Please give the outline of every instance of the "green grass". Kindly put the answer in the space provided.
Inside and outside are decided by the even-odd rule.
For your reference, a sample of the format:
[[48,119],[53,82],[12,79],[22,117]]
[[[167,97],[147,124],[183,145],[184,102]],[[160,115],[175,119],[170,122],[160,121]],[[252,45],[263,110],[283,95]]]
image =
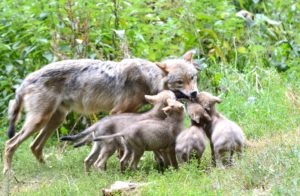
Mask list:
[[[27,148],[22,147],[15,156],[14,163],[15,178],[11,177],[10,182],[10,191],[15,195],[95,195],[100,194],[101,189],[108,186],[118,180],[124,181],[145,182],[151,183],[142,190],[143,194],[152,195],[157,195],[166,194],[170,195],[229,194],[247,194],[251,195],[257,193],[295,195],[299,194],[300,176],[298,167],[300,155],[299,138],[300,130],[277,134],[273,137],[267,137],[257,140],[251,140],[251,146],[247,148],[242,160],[237,160],[235,167],[225,169],[211,168],[209,161],[210,157],[207,149],[205,156],[199,169],[194,161],[190,166],[186,165],[181,167],[179,171],[171,170],[166,171],[163,175],[157,172],[153,167],[152,155],[148,152],[141,163],[139,171],[120,174],[116,157],[110,159],[108,171],[104,172],[98,172],[94,171],[89,175],[84,174],[82,161],[89,151],[88,147],[76,150],[68,150],[64,152],[60,152],[61,148],[53,146],[46,148],[47,166],[39,165],[34,159]],[[2,175],[1,180],[1,189],[4,189],[7,183]]]
[[[31,139],[22,144],[16,153],[13,160],[13,169],[15,174],[8,179],[1,175],[0,182],[1,193],[8,189],[14,195],[100,195],[102,188],[108,187],[116,181],[122,181],[145,182],[150,184],[142,188],[139,194],[148,195],[249,195],[257,194],[292,195],[300,195],[300,172],[299,168],[300,152],[300,129],[299,125],[300,119],[300,108],[299,89],[286,85],[275,72],[269,71],[262,75],[261,86],[258,90],[252,85],[247,75],[232,73],[223,77],[222,84],[229,88],[227,93],[222,94],[223,103],[218,106],[219,111],[239,123],[246,133],[249,143],[241,160],[236,160],[234,167],[223,169],[211,167],[209,147],[207,147],[201,165],[197,167],[196,161],[188,165],[181,166],[178,171],[170,169],[163,174],[158,173],[151,153],[146,153],[140,163],[138,172],[128,171],[123,174],[120,173],[117,157],[112,157],[108,164],[108,170],[104,172],[93,171],[88,175],[84,174],[83,161],[90,149],[89,145],[76,150],[58,143],[54,136],[44,150],[47,165],[39,165],[28,148]],[[1,140],[0,152],[3,152],[4,141]],[[255,102],[248,101],[250,97],[256,97]],[[0,169],[2,170],[2,159]]]

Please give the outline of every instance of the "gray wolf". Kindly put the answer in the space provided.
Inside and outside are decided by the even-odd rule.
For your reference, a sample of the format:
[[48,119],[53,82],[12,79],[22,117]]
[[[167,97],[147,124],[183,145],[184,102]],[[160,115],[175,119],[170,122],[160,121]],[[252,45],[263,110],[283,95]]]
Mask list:
[[225,164],[231,165],[234,152],[236,152],[240,156],[242,153],[243,147],[245,143],[245,137],[243,132],[241,128],[234,122],[228,119],[216,110],[215,105],[217,103],[221,103],[221,99],[207,92],[200,92],[197,96],[197,101],[204,107],[211,117],[212,121],[204,128],[208,137],[210,141],[212,153],[212,160],[214,165],[221,166]]
[[121,137],[122,141],[125,151],[123,156],[120,161],[121,163],[121,171],[124,171],[126,165],[129,160],[131,160],[129,165],[131,169],[136,169],[139,161],[145,151],[159,151],[164,150],[172,166],[176,168],[178,167],[175,152],[175,144],[177,135],[183,130],[184,112],[184,108],[183,104],[175,100],[167,99],[168,106],[163,109],[167,116],[164,120],[160,120],[152,119],[140,121],[128,127],[123,131],[112,135],[106,136],[96,137],[94,141],[100,141],[117,137]]
[[[111,115],[104,118],[82,132],[72,136],[67,136],[61,137],[61,140],[66,141],[77,141],[74,146],[77,147],[92,141],[94,137],[99,137],[105,135],[109,135],[124,131],[128,127],[136,122],[148,119],[165,119],[166,115],[161,108],[167,107],[167,99],[171,99],[175,100],[176,98],[172,91],[165,90],[155,95],[151,96],[149,95],[145,95],[145,100],[155,106],[150,111],[143,113],[126,113]],[[118,149],[122,148],[119,138],[113,138],[102,141],[94,142],[92,149],[90,153],[85,160],[85,170],[89,171],[90,166],[93,164],[97,169],[104,170],[106,169],[106,163],[108,158]]]
[[[83,60],[68,60],[52,63],[28,75],[16,91],[15,99],[10,101],[9,108],[9,124],[8,135],[10,139],[6,142],[4,156],[4,165],[3,172],[5,173],[10,169],[13,156],[19,145],[31,135],[35,132],[39,133],[30,146],[32,152],[39,162],[44,163],[42,151],[46,141],[64,120],[68,112],[72,110],[84,114],[93,113],[103,111],[111,111],[112,113],[135,112],[144,102],[144,95],[148,94],[150,95],[158,93],[164,89],[175,91],[177,96],[195,96],[197,92],[197,71],[192,62],[192,54],[189,52],[184,55],[184,59],[176,59],[164,61],[156,64],[142,59],[126,59],[119,62],[82,59]],[[22,128],[15,136],[15,124],[19,114],[24,106],[27,115]]]

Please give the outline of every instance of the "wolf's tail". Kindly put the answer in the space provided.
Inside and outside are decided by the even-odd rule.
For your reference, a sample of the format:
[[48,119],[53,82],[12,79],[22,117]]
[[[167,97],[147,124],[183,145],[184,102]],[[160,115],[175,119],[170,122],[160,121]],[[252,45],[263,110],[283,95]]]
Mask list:
[[124,135],[124,133],[117,133],[115,134],[109,135],[97,137],[92,140],[95,141],[99,141],[112,138],[117,137],[125,136]]
[[14,100],[10,100],[9,104],[8,113],[9,127],[7,133],[8,137],[11,138],[15,135],[15,125],[18,120],[20,115],[19,115],[23,105],[23,95],[21,92],[21,87],[18,91],[17,89],[16,95]]

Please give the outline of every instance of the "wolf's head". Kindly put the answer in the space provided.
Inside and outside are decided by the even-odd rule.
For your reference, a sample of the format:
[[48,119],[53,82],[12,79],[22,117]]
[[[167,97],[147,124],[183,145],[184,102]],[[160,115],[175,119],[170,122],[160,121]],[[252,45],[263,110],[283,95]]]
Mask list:
[[177,98],[196,98],[197,92],[198,92],[197,83],[197,70],[195,66],[192,62],[193,51],[188,51],[183,57],[183,59],[174,59],[166,60],[162,62],[156,64],[166,73],[165,84],[165,88],[174,92]]

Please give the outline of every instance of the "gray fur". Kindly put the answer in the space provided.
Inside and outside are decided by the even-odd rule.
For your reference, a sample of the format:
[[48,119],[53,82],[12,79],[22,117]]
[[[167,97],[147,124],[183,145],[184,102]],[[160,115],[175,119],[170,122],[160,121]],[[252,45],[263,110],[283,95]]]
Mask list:
[[181,132],[183,128],[184,114],[184,109],[183,105],[179,102],[168,99],[168,106],[163,109],[167,113],[167,118],[163,120],[158,120],[152,119],[148,120],[140,121],[136,123],[131,126],[127,127],[125,131],[108,136],[95,137],[94,141],[105,140],[117,137],[122,137],[122,144],[124,145],[125,151],[123,156],[121,160],[121,170],[123,171],[127,162],[131,159],[130,167],[135,170],[139,161],[145,150],[146,151],[158,151],[163,150],[165,151],[172,166],[177,167],[177,163],[175,155],[175,144],[177,135]]
[[211,121],[211,117],[209,115],[201,105],[197,103],[195,103],[188,101],[188,103],[187,108],[189,116],[191,120],[191,126],[183,131],[179,134],[176,140],[176,151],[177,157],[179,162],[183,163],[184,162],[190,162],[191,154],[193,150],[194,150],[196,154],[196,158],[198,159],[198,163],[200,163],[201,158],[204,151],[205,150],[206,140],[205,132],[203,128],[208,123]]
[[[75,141],[77,142],[74,146],[82,145],[93,140],[94,137],[98,137],[117,133],[118,134],[122,133],[126,128],[135,123],[147,119],[165,119],[166,117],[165,113],[161,109],[167,105],[166,100],[171,99],[176,100],[175,94],[170,91],[165,90],[156,95],[152,96],[147,95],[146,98],[147,101],[154,105],[153,109],[145,113],[138,114],[136,113],[125,113],[108,116],[94,124],[88,128],[84,131],[76,135],[72,136],[65,136],[60,139],[64,140]],[[113,138],[102,141],[94,142],[92,150],[90,154],[86,157],[85,162],[85,170],[89,171],[90,166],[93,164],[98,169],[102,170],[106,169],[106,163],[108,158],[118,149],[122,148],[120,138]],[[78,143],[76,140],[80,140]]]
[[191,154],[194,149],[195,153],[199,163],[205,148],[205,143],[206,143],[204,130],[200,127],[193,125],[192,126],[188,128],[183,131],[177,136],[176,143],[176,154],[179,162],[181,163],[186,162],[190,163]]
[[[112,113],[135,112],[144,102],[144,95],[149,94],[155,94],[172,86],[169,76],[175,73],[180,78],[184,78],[184,86],[169,89],[178,91],[188,96],[197,91],[196,80],[192,76],[196,76],[197,72],[191,61],[190,57],[185,60],[174,60],[163,63],[163,68],[146,60],[138,59],[125,59],[120,62],[92,60],[85,59],[79,60],[68,60],[52,63],[28,75],[24,80],[16,92],[15,101],[11,102],[9,109],[9,122],[10,124],[8,134],[12,138],[8,140],[5,147],[4,164],[3,172],[6,173],[10,168],[13,155],[20,144],[35,132],[41,131],[31,145],[31,149],[36,158],[41,162],[43,162],[42,150],[47,140],[54,131],[64,120],[67,113],[72,110],[81,113],[86,114],[104,111],[111,111]],[[26,119],[21,131],[14,136],[17,117],[21,110],[23,105],[26,112]]]
[[[211,123],[204,127],[207,135],[210,140],[212,152],[213,163],[221,167],[225,163],[232,164],[232,157],[235,151],[240,155],[241,155],[245,141],[245,137],[243,132],[241,128],[234,122],[228,119],[217,111],[214,104],[221,102],[220,98],[214,96],[209,93],[205,92],[200,92],[197,97],[199,103],[207,108],[212,119]],[[230,154],[226,157],[226,153]]]

